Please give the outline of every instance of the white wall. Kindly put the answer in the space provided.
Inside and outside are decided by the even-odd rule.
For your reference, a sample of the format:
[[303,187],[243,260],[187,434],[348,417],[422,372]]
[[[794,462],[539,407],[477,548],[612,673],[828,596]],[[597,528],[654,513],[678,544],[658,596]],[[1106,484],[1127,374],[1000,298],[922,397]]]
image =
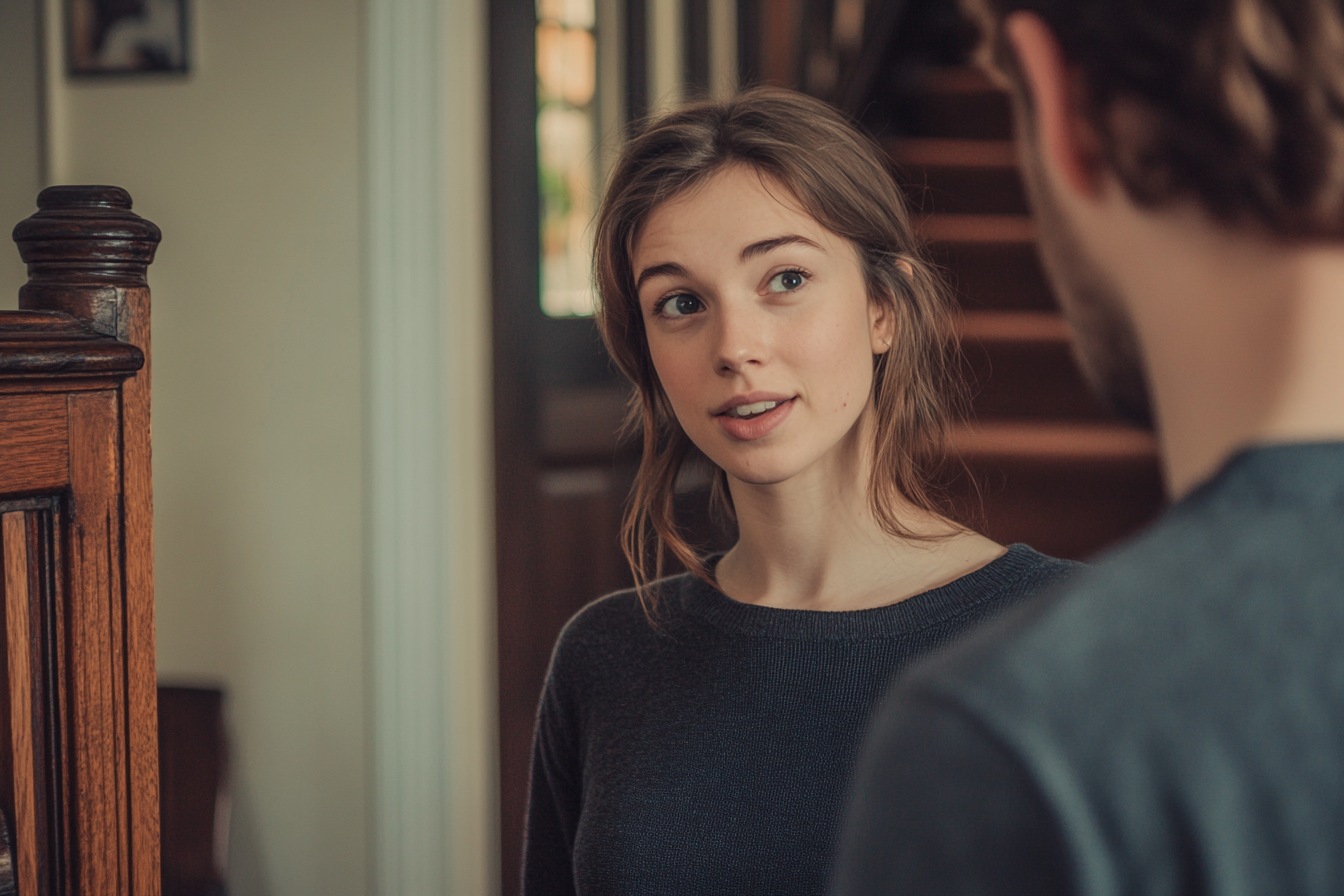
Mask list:
[[362,213],[362,2],[353,0],[197,0],[198,65],[190,78],[60,83],[52,95],[52,181],[119,184],[166,235],[149,275],[154,297],[154,437],[158,653],[161,680],[223,683],[235,749],[235,816],[231,877],[234,896],[365,894],[371,886],[365,621]]
[[13,225],[36,210],[35,199],[41,184],[41,130],[38,77],[38,19],[39,3],[35,0],[0,0],[0,309],[17,309],[17,290],[27,278],[17,250],[9,236]]

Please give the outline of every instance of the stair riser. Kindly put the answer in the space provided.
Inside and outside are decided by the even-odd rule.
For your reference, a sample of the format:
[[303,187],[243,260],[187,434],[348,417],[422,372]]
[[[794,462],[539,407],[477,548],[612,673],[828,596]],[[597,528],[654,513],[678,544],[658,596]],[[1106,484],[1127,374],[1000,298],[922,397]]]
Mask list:
[[945,269],[955,287],[963,308],[970,310],[1026,310],[1049,311],[1058,310],[1033,244],[1025,243],[963,243],[935,242],[929,246],[934,261]]
[[1110,418],[1110,413],[1092,394],[1076,364],[1069,345],[1063,342],[1005,341],[967,339],[962,342],[963,368],[972,393],[972,410],[976,419],[984,421],[1014,418],[1021,419],[1067,421],[1101,420]]
[[959,93],[932,93],[919,96],[914,103],[915,126],[912,132],[927,137],[941,137],[967,139],[1010,139],[1014,133],[1010,102],[1006,94],[989,89],[982,91]]
[[949,491],[964,518],[992,538],[1003,544],[1022,542],[1053,556],[1082,559],[1128,535],[1153,520],[1160,512],[1164,495],[1157,457],[1113,459],[1105,458],[971,457],[966,461],[979,490],[963,475],[956,478]]
[[1029,214],[1029,206],[1019,175],[1015,169],[950,166],[905,166],[898,167],[898,175],[913,210],[920,214]]

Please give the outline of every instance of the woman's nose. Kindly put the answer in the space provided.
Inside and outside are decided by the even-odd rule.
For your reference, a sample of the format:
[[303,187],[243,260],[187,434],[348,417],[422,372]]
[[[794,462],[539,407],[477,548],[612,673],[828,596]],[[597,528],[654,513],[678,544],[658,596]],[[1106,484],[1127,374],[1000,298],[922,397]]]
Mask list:
[[715,366],[719,372],[727,374],[739,373],[750,367],[765,363],[768,354],[765,321],[750,308],[732,307],[730,302],[721,307],[718,321]]

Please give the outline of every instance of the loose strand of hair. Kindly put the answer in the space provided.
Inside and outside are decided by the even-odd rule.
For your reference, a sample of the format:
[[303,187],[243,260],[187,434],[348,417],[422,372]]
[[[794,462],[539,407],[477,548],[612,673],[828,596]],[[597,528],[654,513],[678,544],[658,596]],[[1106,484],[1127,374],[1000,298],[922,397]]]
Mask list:
[[622,547],[635,579],[636,594],[653,624],[660,623],[662,609],[655,585],[667,573],[669,554],[687,570],[713,587],[715,583],[698,554],[681,533],[676,521],[675,483],[693,448],[691,441],[675,422],[660,428],[657,421],[663,414],[649,412],[644,415],[644,441],[639,472],[622,521],[621,537]]

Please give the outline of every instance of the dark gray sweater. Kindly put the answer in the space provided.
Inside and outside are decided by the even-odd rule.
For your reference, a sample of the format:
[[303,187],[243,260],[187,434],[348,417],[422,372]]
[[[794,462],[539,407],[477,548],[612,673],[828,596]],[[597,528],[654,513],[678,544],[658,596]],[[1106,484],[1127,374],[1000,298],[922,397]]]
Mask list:
[[870,714],[894,674],[977,624],[1073,574],[1078,564],[1048,558],[1018,544],[989,565],[955,582],[887,607],[849,612],[785,610],[738,603],[689,575],[660,584],[664,615],[658,630],[651,626],[633,592],[617,593],[589,605],[570,621],[558,640],[541,703],[534,748],[524,867],[524,893],[639,896],[643,894],[799,896],[824,892],[832,863],[850,770]]
[[1150,894],[1168,896],[1344,893],[1344,444],[1303,444],[1246,451],[1144,533],[1046,599],[1022,606],[909,675],[874,721],[872,740],[856,778],[856,799],[837,876],[836,896],[891,894]]

